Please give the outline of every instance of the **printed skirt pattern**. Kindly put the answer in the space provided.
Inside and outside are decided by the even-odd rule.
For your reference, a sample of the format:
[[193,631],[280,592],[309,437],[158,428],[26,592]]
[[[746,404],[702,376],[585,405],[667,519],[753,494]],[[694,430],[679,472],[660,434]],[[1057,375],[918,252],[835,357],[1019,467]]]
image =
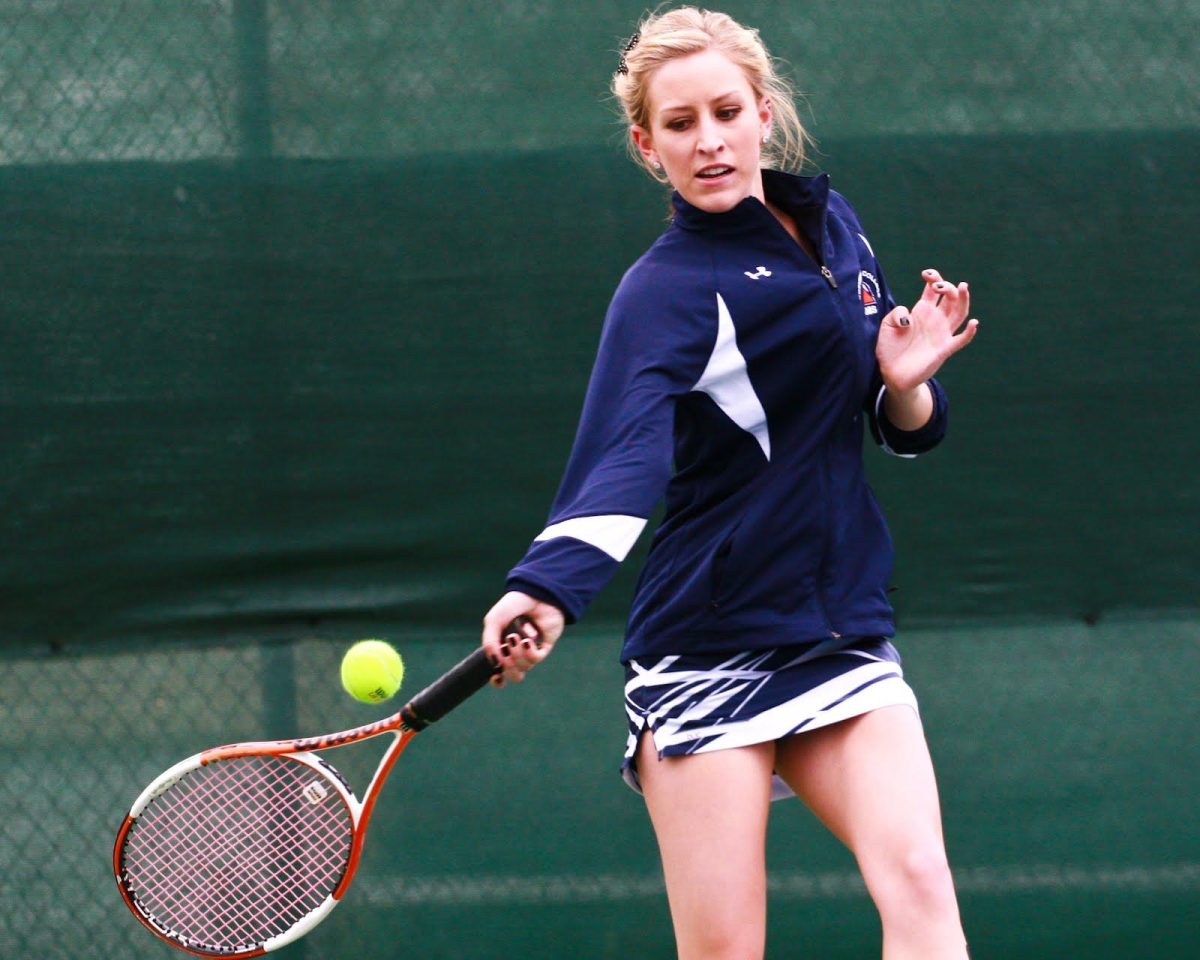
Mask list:
[[[649,728],[659,757],[692,754],[759,743],[818,728],[886,706],[906,704],[917,710],[916,696],[903,678],[899,655],[888,639],[867,637],[832,651],[826,642],[726,655],[667,656],[651,661],[630,661],[626,667],[625,699],[629,730],[622,774],[628,784],[640,793],[634,754],[643,731]],[[773,800],[794,795],[778,776],[773,785]]]

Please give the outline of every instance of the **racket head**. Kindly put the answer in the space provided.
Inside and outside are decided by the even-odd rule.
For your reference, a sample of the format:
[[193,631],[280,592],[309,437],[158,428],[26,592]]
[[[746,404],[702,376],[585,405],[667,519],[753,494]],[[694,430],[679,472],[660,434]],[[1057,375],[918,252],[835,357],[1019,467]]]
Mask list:
[[113,870],[126,905],[153,933],[175,946],[199,956],[235,958],[259,956],[305,934],[332,910],[355,851],[361,806],[335,768],[310,752],[242,755],[216,759],[200,753],[169,768],[140,794],[117,835]]

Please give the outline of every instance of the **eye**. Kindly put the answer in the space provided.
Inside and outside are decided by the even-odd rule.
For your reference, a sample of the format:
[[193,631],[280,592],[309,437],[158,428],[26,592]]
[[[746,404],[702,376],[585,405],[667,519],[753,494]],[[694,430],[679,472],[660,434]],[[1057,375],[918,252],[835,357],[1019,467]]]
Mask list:
[[681,117],[669,121],[666,125],[667,129],[678,132],[686,129],[690,122],[689,118]]
[[725,121],[733,120],[739,115],[742,109],[739,105],[720,108],[717,112],[718,118]]

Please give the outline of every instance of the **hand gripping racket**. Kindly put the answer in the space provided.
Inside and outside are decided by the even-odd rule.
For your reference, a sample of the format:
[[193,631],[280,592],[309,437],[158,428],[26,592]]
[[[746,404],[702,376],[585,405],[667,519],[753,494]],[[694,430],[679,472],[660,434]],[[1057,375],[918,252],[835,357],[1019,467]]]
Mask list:
[[[374,723],[318,737],[232,744],[203,751],[170,767],[149,785],[135,801],[118,832],[112,857],[116,880],[126,904],[151,931],[173,945],[198,956],[237,958],[261,956],[304,935],[328,915],[345,893],[356,871],[370,815],[382,786],[397,758],[415,735],[481,689],[498,670],[479,648],[418,694],[396,714]],[[394,735],[360,802],[337,770],[314,752],[386,734]],[[520,616],[508,626],[503,636],[523,638],[528,619]]]

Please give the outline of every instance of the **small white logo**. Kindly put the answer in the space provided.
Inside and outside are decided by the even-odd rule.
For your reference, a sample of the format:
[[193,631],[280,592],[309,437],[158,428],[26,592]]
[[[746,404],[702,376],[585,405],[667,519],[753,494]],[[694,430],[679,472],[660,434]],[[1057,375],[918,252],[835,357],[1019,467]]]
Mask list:
[[311,781],[301,790],[302,794],[309,803],[313,805],[317,805],[324,801],[328,796],[328,790],[320,781]]
[[879,282],[871,273],[861,269],[859,276],[859,291],[865,315],[870,316],[875,315],[878,311],[878,305],[882,297]]
[[772,272],[768,270],[765,266],[759,265],[753,273],[746,271],[744,272],[747,277],[753,280],[770,277],[772,276]]

